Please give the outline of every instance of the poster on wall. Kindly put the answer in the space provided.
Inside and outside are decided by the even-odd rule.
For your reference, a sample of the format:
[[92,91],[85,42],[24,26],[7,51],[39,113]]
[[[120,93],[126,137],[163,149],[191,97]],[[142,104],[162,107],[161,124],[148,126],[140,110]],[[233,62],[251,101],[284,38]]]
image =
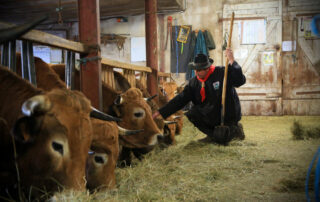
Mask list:
[[263,65],[268,66],[274,65],[274,52],[270,51],[266,52],[263,52],[262,57],[262,61]]
[[[172,35],[171,42],[170,67],[170,72],[173,73],[185,73],[187,70],[188,64],[190,60],[191,55],[192,55],[190,50],[191,42],[191,38],[190,36],[192,31],[192,27],[189,25],[184,25],[180,26],[179,25],[175,26],[172,26]],[[180,42],[180,41],[184,41],[185,42]],[[180,32],[180,37],[179,35]]]
[[282,51],[286,52],[291,51],[295,51],[296,49],[296,41],[283,41],[282,44]]

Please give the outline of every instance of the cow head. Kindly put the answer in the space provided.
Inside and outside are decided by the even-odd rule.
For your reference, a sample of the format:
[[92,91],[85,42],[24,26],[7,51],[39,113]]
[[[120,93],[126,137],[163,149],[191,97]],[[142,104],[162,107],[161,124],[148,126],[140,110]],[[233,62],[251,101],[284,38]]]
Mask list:
[[86,172],[87,186],[89,190],[107,188],[114,188],[116,182],[115,175],[115,170],[116,164],[119,154],[118,130],[116,122],[107,122],[95,119],[92,119],[93,135],[92,143],[90,150],[94,152],[90,153],[87,162],[87,168]]
[[122,122],[118,122],[120,126],[128,129],[135,130],[143,129],[143,132],[134,135],[124,136],[120,136],[119,141],[121,145],[131,148],[140,148],[144,147],[153,146],[158,143],[158,138],[163,136],[152,118],[152,113],[150,107],[144,99],[140,90],[136,88],[131,88],[124,93],[118,96],[113,105],[112,104],[112,109],[116,115],[122,119]]
[[165,92],[164,95],[168,98],[166,99],[170,100],[175,97],[178,93],[177,89],[178,87],[176,83],[174,82],[164,82],[163,85],[163,91]]
[[92,138],[92,129],[89,115],[91,111],[90,102],[80,92],[74,91],[56,89],[44,94],[33,97],[24,102],[22,109],[25,116],[17,120],[13,130],[13,134],[16,140],[18,156],[17,160],[22,186],[28,188],[32,187],[49,192],[58,190],[60,185],[64,188],[71,188],[81,190],[85,189],[85,166],[88,153]]

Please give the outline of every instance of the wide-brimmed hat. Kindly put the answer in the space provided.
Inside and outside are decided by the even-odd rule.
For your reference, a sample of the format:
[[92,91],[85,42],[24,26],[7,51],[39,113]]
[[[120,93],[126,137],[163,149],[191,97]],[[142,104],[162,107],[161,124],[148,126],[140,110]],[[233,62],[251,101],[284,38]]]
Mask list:
[[205,69],[211,66],[213,62],[213,59],[209,58],[207,55],[203,54],[197,54],[194,60],[194,62],[189,63],[188,67],[189,66],[192,69],[196,70],[200,70]]

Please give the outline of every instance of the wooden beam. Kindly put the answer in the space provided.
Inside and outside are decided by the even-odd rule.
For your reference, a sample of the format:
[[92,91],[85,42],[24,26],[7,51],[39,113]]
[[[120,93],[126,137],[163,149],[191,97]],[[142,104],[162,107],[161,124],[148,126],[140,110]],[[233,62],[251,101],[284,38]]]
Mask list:
[[158,76],[161,77],[165,77],[170,78],[171,74],[169,73],[162,72],[158,72]]
[[[152,73],[148,75],[147,80],[147,84],[148,90],[151,95],[158,94],[158,52],[157,39],[158,41],[157,34],[157,0],[145,0],[145,19],[146,41],[146,50],[147,66],[150,66],[152,70]],[[154,99],[158,102],[158,97]]]
[[[233,19],[235,20],[233,21],[242,20],[257,20],[266,19],[266,17],[238,17]],[[230,18],[219,18],[219,23],[223,22],[224,21],[229,21],[232,19]]]
[[319,14],[320,12],[313,12],[311,13],[302,13],[296,14],[296,17],[300,17],[311,16],[312,17]]
[[79,20],[79,33],[80,41],[86,44],[98,48],[94,51],[92,51],[88,54],[82,54],[79,56],[83,59],[92,59],[96,58],[95,60],[89,61],[84,64],[81,64],[80,72],[80,76],[81,80],[80,87],[81,91],[91,100],[91,104],[96,108],[102,110],[102,98],[101,75],[101,62],[99,58],[101,57],[100,46],[100,19],[99,4],[99,0],[78,0]]
[[141,66],[128,63],[126,63],[109,59],[103,57],[101,61],[102,65],[106,65],[115,68],[119,68],[129,70],[138,71],[147,72],[151,73],[152,72],[150,67]]
[[[20,39],[26,40],[35,43],[48,46],[53,47],[64,49],[80,53],[87,53],[90,51],[90,47],[82,43],[76,42],[59,37],[51,34],[36,30],[32,30],[20,37]],[[7,28],[14,26],[12,24],[2,23],[1,21],[0,25],[0,29]]]

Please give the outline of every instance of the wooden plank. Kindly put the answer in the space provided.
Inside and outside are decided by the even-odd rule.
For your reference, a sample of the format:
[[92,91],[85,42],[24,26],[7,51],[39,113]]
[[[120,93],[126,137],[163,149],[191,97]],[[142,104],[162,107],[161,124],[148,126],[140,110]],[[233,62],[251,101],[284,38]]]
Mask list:
[[303,37],[299,37],[298,41],[302,50],[303,50],[306,56],[307,56],[311,63],[313,65],[317,64],[319,61],[319,56],[314,53],[314,52],[308,43],[307,43],[305,38]]
[[296,92],[296,95],[303,95],[316,94],[320,94],[320,91],[304,91],[302,92]]
[[[33,42],[39,44],[68,50],[80,53],[88,53],[90,50],[89,46],[86,45],[82,43],[76,42],[59,37],[51,34],[36,30],[32,30],[20,37],[21,39]],[[5,23],[0,23],[0,29],[11,27],[13,26]]]
[[295,7],[288,7],[288,12],[313,12],[318,11],[319,13],[320,9],[320,6],[318,5],[313,5],[315,6],[311,6]]
[[136,65],[128,63],[126,63],[109,59],[103,57],[101,61],[102,65],[107,65],[112,67],[124,69],[137,71],[148,72],[150,73],[151,72],[151,68],[149,67]]
[[[256,16],[254,17],[262,16],[275,15],[275,13],[278,13],[279,8],[262,8],[260,9],[254,9],[240,10],[236,10],[234,11],[236,16],[249,16],[247,15]],[[232,11],[233,10],[226,10],[223,15],[224,17],[229,16],[231,15]]]
[[301,7],[313,5],[319,5],[320,7],[320,3],[318,0],[318,2],[314,0],[291,0],[289,1],[288,2],[288,7]]
[[278,5],[278,1],[269,1],[271,2],[254,3],[235,4],[228,4],[224,5],[224,10],[223,12],[229,11],[233,11],[237,12],[239,10],[249,10],[248,8],[250,8],[250,10],[263,9],[270,8],[276,8],[280,5]]
[[171,74],[169,73],[162,72],[158,72],[158,76],[161,77],[166,77],[170,78]]
[[[233,21],[236,21],[241,20],[239,21],[244,20],[256,20],[267,19],[264,17],[238,17],[233,19],[235,20]],[[229,21],[232,19],[230,18],[220,18],[219,21],[219,23],[223,21]]]

